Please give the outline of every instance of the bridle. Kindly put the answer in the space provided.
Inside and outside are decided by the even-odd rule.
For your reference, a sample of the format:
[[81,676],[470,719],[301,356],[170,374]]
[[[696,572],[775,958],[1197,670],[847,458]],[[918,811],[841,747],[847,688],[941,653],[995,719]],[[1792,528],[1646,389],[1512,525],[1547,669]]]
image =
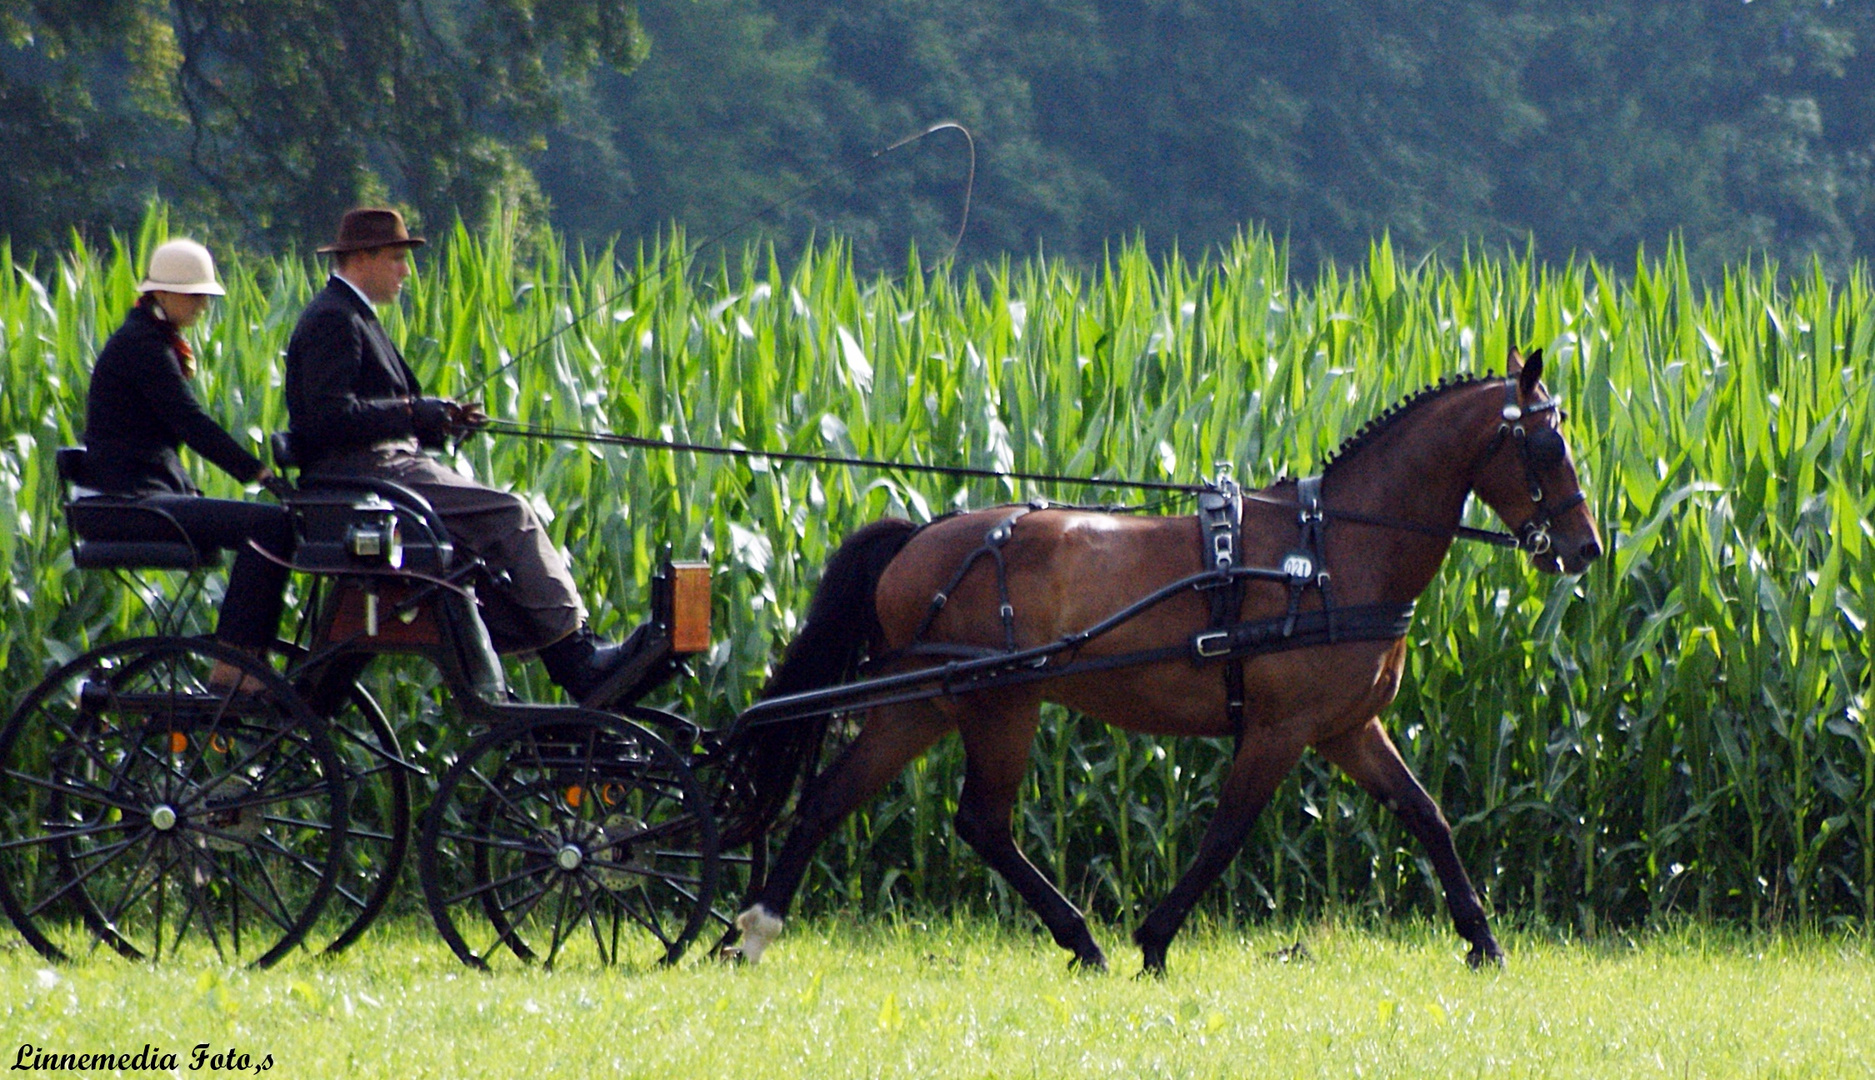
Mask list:
[[[1551,505],[1536,476],[1561,463],[1566,449],[1561,434],[1547,425],[1528,432],[1524,425],[1531,417],[1560,409],[1553,397],[1524,407],[1519,401],[1519,380],[1513,376],[1506,382],[1506,401],[1500,413],[1502,419],[1493,439],[1475,459],[1469,473],[1474,483],[1481,468],[1509,441],[1514,441],[1523,468],[1525,488],[1535,508],[1531,516],[1510,532],[1459,525],[1446,527],[1353,511],[1316,507],[1311,511],[1317,520],[1331,520],[1422,533],[1440,538],[1466,540],[1509,548],[1519,548],[1532,555],[1548,554],[1554,546],[1549,532],[1556,519],[1587,500],[1582,490]],[[1244,500],[1294,508],[1298,503],[1246,491],[1240,494]]]
[[1472,471],[1473,477],[1509,441],[1514,443],[1522,466],[1525,490],[1534,506],[1532,514],[1515,528],[1516,545],[1533,556],[1549,553],[1553,546],[1549,529],[1558,517],[1586,501],[1586,494],[1579,489],[1572,495],[1553,503],[1548,501],[1537,475],[1560,464],[1566,451],[1562,436],[1554,427],[1544,426],[1531,431],[1524,426],[1532,416],[1559,410],[1557,399],[1551,398],[1525,406],[1519,402],[1519,381],[1511,376],[1506,383],[1506,402],[1501,411],[1502,420],[1491,442],[1482,453]]

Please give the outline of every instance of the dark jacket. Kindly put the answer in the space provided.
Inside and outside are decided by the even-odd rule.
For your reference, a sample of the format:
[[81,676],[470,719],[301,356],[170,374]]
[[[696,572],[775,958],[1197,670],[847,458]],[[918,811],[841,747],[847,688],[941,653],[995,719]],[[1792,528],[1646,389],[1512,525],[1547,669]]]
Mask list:
[[386,333],[373,310],[350,285],[334,276],[303,312],[291,336],[286,353],[285,390],[294,454],[305,468],[337,454],[364,449],[384,441],[415,436],[427,444],[439,444],[446,415],[441,400],[423,398],[418,380]]
[[139,303],[107,342],[94,366],[87,395],[84,441],[87,449],[82,484],[109,494],[140,496],[199,493],[182,468],[177,449],[184,444],[243,483],[257,479],[264,464],[235,441],[200,405],[183,373],[172,330],[146,306]]

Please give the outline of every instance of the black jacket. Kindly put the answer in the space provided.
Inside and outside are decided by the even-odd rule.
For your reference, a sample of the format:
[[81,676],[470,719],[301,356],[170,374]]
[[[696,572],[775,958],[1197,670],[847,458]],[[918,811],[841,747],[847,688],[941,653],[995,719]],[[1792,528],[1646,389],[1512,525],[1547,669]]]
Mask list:
[[286,354],[285,389],[294,454],[305,468],[331,456],[368,447],[386,440],[415,436],[427,444],[439,444],[446,414],[441,400],[422,398],[420,384],[370,307],[349,284],[334,277],[304,310],[290,338]]
[[82,484],[109,494],[140,496],[199,493],[181,466],[178,450],[184,444],[243,483],[256,479],[265,466],[231,437],[200,405],[183,373],[170,327],[140,303],[107,342],[95,363],[87,395],[84,441],[87,449]]

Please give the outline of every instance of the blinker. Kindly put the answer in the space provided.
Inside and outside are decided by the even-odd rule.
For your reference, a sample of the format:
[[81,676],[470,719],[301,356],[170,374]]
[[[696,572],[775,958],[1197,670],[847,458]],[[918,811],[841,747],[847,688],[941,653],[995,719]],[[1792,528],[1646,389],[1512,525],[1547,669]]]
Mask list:
[[1529,432],[1525,441],[1526,451],[1531,468],[1538,471],[1546,471],[1560,465],[1565,454],[1565,446],[1561,435],[1552,428],[1545,427]]

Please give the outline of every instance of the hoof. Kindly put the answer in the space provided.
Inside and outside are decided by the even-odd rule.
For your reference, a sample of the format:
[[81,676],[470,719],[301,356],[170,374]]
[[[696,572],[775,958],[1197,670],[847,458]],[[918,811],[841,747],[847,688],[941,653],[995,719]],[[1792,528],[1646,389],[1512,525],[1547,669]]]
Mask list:
[[1505,964],[1505,956],[1495,941],[1489,941],[1476,945],[1468,952],[1466,960],[1469,967],[1474,970],[1482,970],[1488,968],[1503,968]]
[[1104,974],[1107,970],[1107,962],[1103,953],[1096,951],[1091,954],[1079,954],[1071,958],[1068,963],[1069,972],[1080,974]]
[[770,912],[764,905],[758,903],[740,914],[736,920],[736,927],[740,934],[740,944],[732,947],[739,958],[749,964],[758,963],[767,946],[781,933],[784,926],[783,920]]
[[1141,970],[1134,976],[1135,981],[1163,981],[1166,976],[1166,969],[1163,959],[1157,963],[1147,963],[1143,965]]
[[1295,962],[1299,963],[1313,961],[1312,954],[1303,942],[1298,941],[1292,945],[1264,954],[1265,958],[1282,963]]

